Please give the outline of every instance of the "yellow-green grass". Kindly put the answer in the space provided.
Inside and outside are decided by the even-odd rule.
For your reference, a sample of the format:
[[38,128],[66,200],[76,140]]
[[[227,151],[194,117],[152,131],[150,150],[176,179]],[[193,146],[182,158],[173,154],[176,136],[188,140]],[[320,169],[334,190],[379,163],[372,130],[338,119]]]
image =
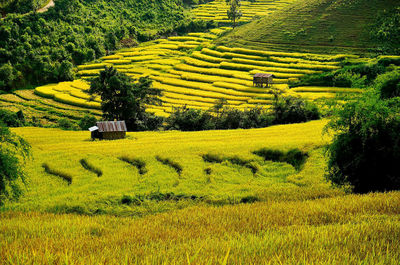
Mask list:
[[218,40],[218,44],[222,44],[233,47],[239,47],[263,50],[274,50],[301,51],[323,53],[356,53],[360,54],[370,52],[379,46],[377,40],[370,37],[371,25],[375,23],[376,14],[388,9],[393,9],[399,6],[398,0],[386,0],[382,1],[376,0],[357,0],[349,2],[342,0],[297,0],[292,2],[282,9],[278,9],[268,15],[237,28]]
[[[88,141],[90,132],[75,132],[38,128],[16,128],[12,130],[31,142],[34,158],[26,167],[28,188],[19,202],[7,202],[0,215],[0,260],[2,264],[174,264],[380,264],[398,265],[400,259],[400,246],[397,242],[400,235],[400,192],[380,193],[361,195],[347,195],[342,190],[332,187],[324,178],[326,162],[321,147],[331,140],[328,135],[320,136],[326,120],[298,124],[275,126],[262,129],[193,132],[146,132],[128,133],[127,139],[114,141]],[[296,147],[308,152],[309,156],[303,170],[297,173],[289,164],[263,161],[250,153],[262,146],[285,151]],[[215,154],[253,159],[262,166],[262,171],[253,176],[250,170],[227,163],[217,164],[206,163],[200,157],[204,154]],[[73,180],[70,186],[57,177],[44,173],[41,163],[51,163],[52,167],[72,175]],[[148,172],[141,176],[135,167],[118,159],[122,156],[134,157],[145,162]],[[196,195],[198,199],[160,200],[150,199],[152,194],[166,194]],[[154,158],[158,155],[179,163],[184,167],[181,176]],[[83,158],[104,172],[101,177],[84,169],[79,162]],[[120,203],[123,195],[137,196],[143,195],[145,199],[127,204]],[[237,204],[244,198],[258,198],[258,202]],[[59,214],[63,212],[80,213],[92,215]],[[162,108],[155,108],[154,112],[165,113]],[[206,167],[212,169],[209,176],[205,172]]]
[[[29,162],[26,169],[30,185],[20,203],[8,203],[6,209],[45,211],[55,212],[72,211],[74,207],[81,207],[88,212],[93,212],[97,209],[116,214],[144,214],[149,211],[163,211],[163,207],[175,207],[167,201],[156,205],[152,199],[147,202],[155,209],[146,209],[145,205],[122,205],[120,201],[123,195],[144,196],[154,192],[195,195],[200,203],[219,203],[238,202],[246,196],[254,196],[262,200],[291,200],[335,196],[343,192],[331,188],[323,179],[324,163],[322,152],[314,149],[326,143],[328,137],[321,137],[321,131],[326,121],[318,121],[286,126],[275,126],[263,129],[250,130],[188,132],[149,132],[129,133],[126,140],[89,142],[91,132],[70,132],[57,129],[25,128],[12,129],[25,138],[33,147],[35,159]],[[296,147],[308,152],[310,157],[303,171],[298,173],[290,164],[266,161],[250,153],[263,147],[284,150]],[[237,156],[253,160],[261,169],[254,175],[249,168],[228,163],[216,164],[204,162],[200,155],[214,153],[229,157]],[[132,155],[145,161],[148,174],[141,176],[134,168],[117,159],[124,155]],[[58,178],[43,172],[42,163],[47,163],[53,168],[72,175],[72,184],[68,186]],[[156,155],[169,158],[184,167],[180,177],[166,166],[160,165],[155,158]],[[87,172],[78,162],[85,157],[95,166],[99,167],[104,173],[100,178]],[[213,173],[209,176],[203,172],[206,167],[211,167]],[[189,200],[181,203],[192,204],[198,202]]]
[[[84,78],[91,78],[96,75],[106,66],[112,65],[120,71],[135,79],[145,76],[151,77],[156,82],[154,87],[182,95],[199,96],[213,100],[223,98],[231,100],[243,101],[243,104],[233,104],[236,108],[241,109],[251,106],[256,103],[248,103],[252,99],[261,99],[265,103],[271,98],[272,90],[253,87],[253,74],[261,72],[275,74],[273,89],[278,89],[285,93],[295,93],[297,90],[287,91],[287,84],[290,79],[296,79],[305,74],[318,73],[322,70],[331,70],[339,68],[339,61],[348,55],[329,55],[305,53],[294,53],[274,51],[267,51],[219,46],[210,46],[199,51],[188,52],[175,50],[181,45],[200,45],[207,46],[210,40],[216,37],[216,33],[193,33],[186,36],[180,36],[148,42],[134,48],[123,49],[112,55],[104,57],[102,63],[89,64],[78,68],[78,73]],[[41,95],[51,97],[55,92],[62,92],[83,100],[96,101],[100,104],[99,97],[95,100],[85,93],[89,88],[88,84],[81,81],[66,85],[64,91],[61,85],[53,86],[49,89],[37,88],[39,94],[42,90]],[[223,32],[231,29],[222,27],[215,30]],[[174,97],[176,102],[182,103],[183,99]],[[334,96],[335,90],[331,90],[329,96]],[[121,61],[130,63],[120,64]],[[69,103],[70,99],[63,102]],[[171,99],[168,104],[173,104]],[[176,106],[182,106],[177,103]]]
[[312,92],[316,93],[321,92],[340,93],[361,93],[365,90],[361,89],[353,88],[333,87],[317,87],[309,86],[307,87],[296,87],[291,89],[291,91],[298,92]]
[[[35,94],[45,97],[54,99],[56,101],[76,106],[89,108],[100,109],[100,101],[98,97],[91,97],[86,93],[85,93],[83,89],[81,90],[71,86],[74,82],[62,82],[58,84],[52,84],[35,88]],[[75,82],[75,85],[80,84],[77,82]]]
[[249,97],[241,96],[237,96],[216,92],[208,91],[186,87],[179,86],[175,85],[172,85],[162,84],[158,82],[154,82],[153,84],[154,88],[160,89],[160,90],[186,95],[198,96],[201,97],[215,99],[220,99],[235,100],[247,102],[248,99],[250,99]]

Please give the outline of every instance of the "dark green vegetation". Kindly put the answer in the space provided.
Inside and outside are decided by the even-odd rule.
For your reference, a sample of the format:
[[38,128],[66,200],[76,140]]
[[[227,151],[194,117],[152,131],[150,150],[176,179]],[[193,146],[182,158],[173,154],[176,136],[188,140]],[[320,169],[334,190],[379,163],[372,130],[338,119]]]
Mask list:
[[161,125],[162,119],[151,114],[145,112],[145,104],[156,104],[161,101],[157,98],[161,93],[160,91],[151,87],[152,80],[147,77],[142,77],[134,84],[134,80],[125,74],[118,71],[112,67],[106,67],[105,71],[101,71],[99,76],[92,80],[90,91],[91,94],[96,94],[100,95],[102,101],[101,105],[104,119],[109,120],[124,120],[126,123],[129,130],[137,131],[142,130],[152,130],[156,129]]
[[381,15],[378,21],[377,16],[383,12],[394,14],[395,7],[399,7],[400,2],[396,0],[297,0],[287,7],[270,15],[254,21],[238,28],[223,38],[220,42],[232,46],[242,46],[247,48],[264,49],[274,48],[284,50],[310,51],[323,53],[332,52],[341,53],[345,52],[354,53],[360,53],[370,50],[382,50],[378,48],[389,42],[397,46],[399,45],[398,39],[399,11],[389,19],[387,15]]
[[47,12],[39,14],[34,12],[22,15],[10,14],[0,22],[0,90],[8,90],[27,86],[68,80],[72,80],[74,76],[73,66],[95,60],[118,48],[136,46],[138,41],[145,41],[163,34],[168,34],[174,31],[185,32],[194,28],[200,30],[211,25],[213,23],[200,22],[193,22],[187,17],[181,0],[171,0],[151,1],[143,0],[113,1],[95,0],[91,1],[69,0],[56,0],[54,8],[50,8]]
[[373,87],[358,100],[349,102],[342,108],[337,110],[336,114],[328,125],[327,129],[332,129],[335,133],[333,141],[328,150],[329,159],[328,164],[328,179],[338,185],[350,185],[355,192],[363,193],[373,191],[400,190],[399,164],[400,158],[400,88],[400,71],[396,69],[380,75],[375,79]]
[[5,109],[0,109],[0,122],[9,127],[19,127],[24,125],[25,123],[25,119],[22,111],[15,112],[9,111]]
[[4,16],[8,13],[26,13],[31,11],[35,11],[46,4],[49,0],[2,0],[0,3],[0,11],[2,16]]
[[2,205],[7,198],[16,199],[21,195],[21,189],[18,183],[21,182],[25,182],[25,175],[22,169],[22,165],[25,161],[25,159],[29,157],[30,153],[30,146],[25,140],[11,132],[0,120],[0,143],[1,141],[0,150],[0,205]]
[[268,160],[276,162],[285,162],[291,165],[298,171],[302,169],[305,163],[308,156],[308,154],[298,149],[292,149],[286,152],[266,148],[262,148],[253,152],[255,154],[265,159],[263,160]]
[[51,167],[46,163],[43,163],[42,166],[44,168],[45,172],[51,175],[53,175],[59,177],[67,182],[69,186],[72,182],[72,178],[71,174],[67,173]]
[[400,56],[378,56],[377,58],[366,60],[368,59],[350,59],[343,62],[343,68],[333,71],[301,76],[298,81],[293,81],[289,83],[290,87],[303,86],[322,86],[343,87],[364,88],[371,87],[374,83],[376,78],[380,75],[393,70],[400,66]]
[[276,95],[272,110],[268,111],[261,108],[246,109],[242,111],[237,109],[229,108],[225,107],[223,101],[216,104],[214,107],[207,111],[192,109],[186,107],[178,108],[166,120],[166,129],[173,129],[185,131],[211,130],[214,129],[236,129],[241,128],[245,129],[254,128],[261,128],[277,124],[283,124],[303,122],[319,119],[320,115],[319,111],[316,105],[304,99],[290,96],[284,96]]

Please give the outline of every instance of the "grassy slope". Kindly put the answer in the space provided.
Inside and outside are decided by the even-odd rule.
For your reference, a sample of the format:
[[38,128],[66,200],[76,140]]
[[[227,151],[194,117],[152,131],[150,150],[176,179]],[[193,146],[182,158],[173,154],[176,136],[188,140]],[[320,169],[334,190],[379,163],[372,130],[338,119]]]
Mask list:
[[[325,121],[316,121],[303,124],[276,126],[264,129],[198,132],[154,132],[130,133],[128,139],[119,141],[88,142],[88,132],[67,132],[53,129],[19,128],[13,130],[28,139],[33,146],[34,160],[28,165],[29,189],[20,203],[9,204],[8,208],[25,212],[2,211],[0,216],[0,263],[7,264],[222,264],[226,255],[229,264],[398,264],[400,260],[400,246],[397,242],[400,235],[400,192],[362,195],[345,195],[342,191],[331,188],[323,179],[324,161],[321,151],[314,149],[327,141],[320,136]],[[252,176],[247,170],[229,165],[212,165],[213,171],[210,184],[201,171],[206,166],[197,155],[206,152],[250,156],[249,151],[262,146],[284,149],[295,147],[310,151],[310,157],[302,172],[285,176],[272,175],[285,165],[275,163],[269,170],[270,176]],[[121,205],[118,201],[122,194],[153,191],[155,182],[159,183],[160,192],[168,191],[213,194],[220,196],[240,196],[246,189],[263,200],[252,204],[229,205],[217,207],[198,202],[161,202],[154,204],[146,201],[140,206]],[[138,218],[117,217],[107,215],[89,216],[44,213],[53,207],[63,207],[63,205],[99,208],[118,214],[137,211],[142,206],[142,213],[150,213],[156,209],[169,212]],[[129,165],[125,165],[115,157],[121,154],[130,154],[144,159],[148,164],[149,174],[140,177]],[[46,174],[40,166],[41,162],[47,162],[55,168],[73,174],[73,181],[69,186],[57,177]],[[185,168],[180,179],[174,171],[154,161],[155,153],[181,163]],[[79,160],[84,156],[93,164],[104,170],[103,176],[99,177],[80,168]],[[173,185],[179,179],[179,185]]]
[[261,19],[240,27],[222,39],[220,42],[232,46],[239,46],[265,49],[273,47],[282,50],[289,50],[323,52],[347,52],[360,53],[375,47],[375,42],[371,40],[369,32],[378,12],[398,6],[399,2],[395,0],[299,0],[285,8]]
[[[87,213],[102,212],[120,215],[141,215],[204,203],[220,204],[235,203],[248,196],[256,197],[260,200],[300,200],[312,198],[337,196],[343,192],[331,188],[323,179],[324,160],[320,150],[314,150],[327,142],[327,137],[321,138],[321,131],[326,121],[316,121],[307,123],[284,126],[275,126],[263,129],[193,132],[147,132],[129,133],[127,139],[115,141],[99,141],[91,142],[89,132],[73,132],[56,129],[30,128],[19,128],[13,129],[30,142],[33,147],[34,160],[28,163],[27,172],[30,177],[27,193],[20,202],[7,205],[7,209],[20,210],[30,210],[52,212],[80,212]],[[285,150],[297,147],[310,152],[310,156],[304,170],[298,174],[290,164],[265,161],[250,153],[263,147]],[[122,195],[145,196],[159,192],[163,194],[171,193],[204,198],[199,201],[184,200],[177,203],[166,200],[147,200],[142,204],[122,205],[121,201]],[[247,159],[253,159],[261,168],[254,176],[250,169],[226,162],[211,164],[203,161],[200,155],[208,153],[217,154],[229,157],[238,156]],[[121,156],[135,157],[145,161],[148,172],[141,176],[133,166],[117,159]],[[41,163],[48,163],[51,168],[73,175],[71,186],[60,178],[45,173]],[[183,168],[182,174],[178,175],[173,169],[155,160],[157,155],[179,163]],[[79,162],[83,157],[104,172],[100,178],[83,168]],[[207,175],[204,171],[206,167],[211,167],[211,174]]]

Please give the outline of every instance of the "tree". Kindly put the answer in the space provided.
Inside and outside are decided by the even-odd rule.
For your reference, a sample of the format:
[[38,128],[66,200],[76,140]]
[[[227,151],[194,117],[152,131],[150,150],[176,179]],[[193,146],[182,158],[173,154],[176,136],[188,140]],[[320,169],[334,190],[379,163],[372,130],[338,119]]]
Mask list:
[[366,93],[361,99],[347,103],[342,109],[338,110],[334,117],[327,126],[327,130],[333,130],[335,134],[332,142],[327,149],[328,159],[328,170],[327,179],[337,185],[350,185],[356,193],[364,193],[372,191],[384,191],[400,189],[400,147],[400,117],[398,114],[400,110],[400,98],[393,98],[385,100],[381,100],[378,94]]
[[0,143],[1,141],[0,150],[0,205],[2,205],[7,198],[16,199],[21,195],[21,190],[18,184],[19,180],[23,182],[25,181],[25,175],[22,169],[22,165],[25,160],[30,154],[30,146],[25,140],[11,132],[4,124],[0,122]]
[[237,27],[236,26],[236,21],[239,20],[242,15],[242,13],[239,9],[239,8],[241,5],[241,0],[226,0],[226,1],[229,5],[229,9],[227,10],[227,14],[228,18],[232,21],[233,25],[233,28]]
[[[160,102],[159,97],[161,94],[160,90],[155,89],[151,87],[152,81],[147,77],[142,77],[135,83],[133,79],[123,73],[118,72],[114,67],[106,67],[105,70],[100,72],[100,75],[93,80],[89,92],[91,94],[96,94],[100,95],[102,102],[103,117],[108,120],[125,120],[129,130],[139,130],[146,129],[146,124],[155,122],[151,119],[150,115],[145,112],[146,108],[146,104],[159,104]],[[159,119],[154,117],[154,119],[160,120]]]

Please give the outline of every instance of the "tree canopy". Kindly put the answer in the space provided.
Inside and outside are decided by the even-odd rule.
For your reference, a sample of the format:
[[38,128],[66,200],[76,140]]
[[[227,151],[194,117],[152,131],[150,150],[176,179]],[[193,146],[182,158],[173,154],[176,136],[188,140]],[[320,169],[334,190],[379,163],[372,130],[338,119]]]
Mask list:
[[129,130],[139,130],[151,119],[150,115],[145,112],[146,108],[146,104],[155,104],[160,103],[158,96],[162,95],[160,91],[151,87],[152,83],[151,79],[147,77],[141,77],[137,82],[125,74],[118,72],[114,67],[106,67],[106,70],[100,72],[99,76],[92,80],[91,86],[89,92],[92,94],[96,94],[100,95],[102,102],[103,117],[108,120],[125,120]]

